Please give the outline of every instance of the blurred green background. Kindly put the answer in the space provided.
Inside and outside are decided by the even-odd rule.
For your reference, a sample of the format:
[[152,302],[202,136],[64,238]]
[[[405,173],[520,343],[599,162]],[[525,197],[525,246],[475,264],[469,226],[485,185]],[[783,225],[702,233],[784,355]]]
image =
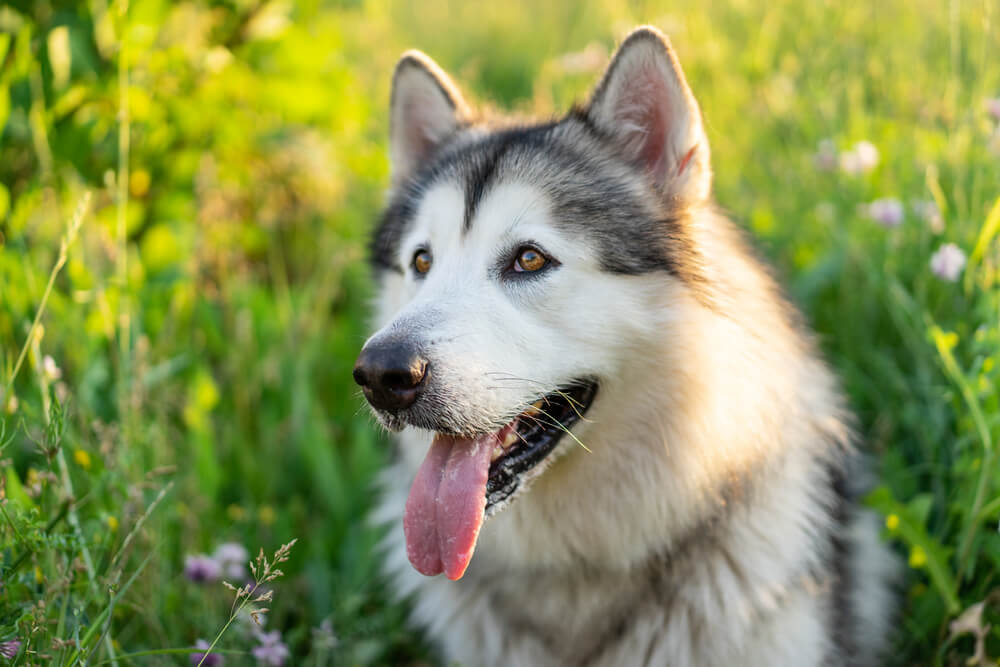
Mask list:
[[[815,326],[860,415],[859,429],[880,469],[881,484],[867,501],[886,516],[885,535],[909,562],[894,655],[900,664],[960,664],[983,642],[991,663],[1000,657],[1000,472],[993,452],[1000,437],[998,245],[1000,222],[1000,5],[995,1],[759,2],[421,2],[21,0],[0,7],[0,480],[0,653],[14,647],[12,662],[192,664],[183,649],[215,638],[231,615],[234,594],[190,558],[236,542],[255,554],[298,538],[273,588],[263,639],[240,613],[217,643],[231,665],[267,661],[260,648],[288,647],[288,664],[435,664],[436,659],[378,576],[377,529],[365,522],[378,469],[390,455],[350,377],[372,294],[365,247],[387,184],[387,105],[392,67],[404,48],[422,48],[452,74],[471,100],[547,118],[584,99],[618,40],[637,23],[653,23],[670,35],[705,114],[720,206],[751,230]],[[949,242],[968,260],[957,276],[935,272],[931,258]],[[879,159],[858,162],[858,142],[871,142]],[[969,608],[959,631],[948,624]]]

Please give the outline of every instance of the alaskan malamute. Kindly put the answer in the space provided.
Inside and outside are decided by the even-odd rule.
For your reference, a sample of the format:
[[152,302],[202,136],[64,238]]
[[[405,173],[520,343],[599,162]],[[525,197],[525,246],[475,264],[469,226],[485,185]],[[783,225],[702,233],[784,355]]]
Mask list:
[[482,118],[469,107],[447,75],[421,52],[406,52],[395,69],[391,101],[391,190],[371,251],[379,286],[377,330],[361,351],[353,374],[382,424],[398,432],[398,459],[386,472],[377,519],[388,523],[387,570],[400,596],[413,596],[413,621],[426,629],[448,660],[470,665],[844,666],[876,664],[890,634],[893,559],[879,540],[877,520],[856,502],[862,470],[851,448],[851,418],[841,390],[796,309],[784,297],[767,267],[746,245],[742,232],[712,206],[710,150],[700,111],[666,37],[644,26],[625,39],[587,103],[558,120],[533,124]]

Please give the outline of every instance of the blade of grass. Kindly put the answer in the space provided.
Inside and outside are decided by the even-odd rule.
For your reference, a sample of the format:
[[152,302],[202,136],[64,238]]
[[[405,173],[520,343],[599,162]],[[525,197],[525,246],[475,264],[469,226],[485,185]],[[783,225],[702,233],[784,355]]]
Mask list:
[[1000,197],[998,197],[979,232],[976,243],[967,263],[964,280],[966,291],[971,290],[974,273],[974,269],[981,261],[990,243],[1000,232]]
[[991,435],[975,393],[960,368],[952,352],[951,345],[943,331],[928,318],[929,329],[947,375],[958,387],[969,409],[983,447],[983,454],[973,502],[968,521],[961,539],[957,559],[960,579],[964,577],[966,570],[966,563],[977,527],[980,523],[981,511],[989,485],[990,477],[993,472],[993,463],[994,449]]
[[61,240],[58,258],[50,273],[48,281],[37,309],[34,320],[29,328],[28,335],[10,375],[7,379],[6,386],[9,391],[18,374],[33,340],[53,287],[56,277],[67,261],[69,248],[75,240],[84,218],[89,208],[91,197],[91,191],[85,191],[80,200],[72,218],[69,223],[66,233]]

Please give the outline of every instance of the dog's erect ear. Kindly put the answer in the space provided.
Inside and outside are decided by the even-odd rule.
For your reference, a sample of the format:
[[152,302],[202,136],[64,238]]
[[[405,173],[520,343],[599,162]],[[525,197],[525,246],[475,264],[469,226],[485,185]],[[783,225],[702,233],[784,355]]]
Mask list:
[[666,196],[687,203],[698,203],[708,198],[711,185],[710,151],[703,128],[700,110],[685,79],[675,54],[667,38],[655,28],[644,26],[633,31],[620,46],[595,91],[586,112],[588,118],[602,131],[610,136],[628,160],[641,166]]
[[468,110],[463,99],[451,79],[426,54],[413,50],[404,53],[396,66],[392,82],[390,126],[390,155],[392,166],[392,181],[394,186],[412,173],[437,145],[443,139],[453,132],[468,115]]

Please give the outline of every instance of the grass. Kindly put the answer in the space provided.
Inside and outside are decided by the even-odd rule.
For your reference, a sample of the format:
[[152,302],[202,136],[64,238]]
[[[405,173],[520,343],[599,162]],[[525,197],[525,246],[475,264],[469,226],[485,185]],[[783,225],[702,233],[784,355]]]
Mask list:
[[[349,372],[365,334],[369,287],[364,248],[387,182],[387,98],[392,65],[404,48],[421,47],[453,74],[471,98],[492,106],[548,118],[584,98],[617,39],[637,22],[653,22],[670,34],[706,116],[720,205],[751,230],[809,317],[845,384],[882,481],[867,502],[886,516],[885,534],[910,562],[894,656],[904,665],[953,665],[974,655],[977,633],[990,659],[1000,658],[1000,469],[995,458],[1000,429],[1000,129],[986,102],[1000,96],[1000,9],[995,0],[867,4],[711,2],[685,8],[661,2],[449,3],[96,1],[84,3],[17,0],[0,9],[0,652],[16,648],[15,664],[189,664],[197,639],[210,642],[233,617],[216,646],[231,664],[255,663],[252,650],[271,647],[220,581],[192,581],[185,573],[187,558],[233,543],[269,552],[298,539],[271,588],[265,625],[291,653],[290,664],[425,664],[435,658],[378,576],[377,531],[362,520],[373,498],[372,482],[390,450],[367,418]],[[951,242],[969,259],[955,282],[934,275],[930,258]],[[878,148],[877,166],[850,174],[835,164],[862,140]],[[900,201],[904,215],[896,227],[877,224],[866,205],[882,197]],[[949,625],[968,610],[974,632],[953,634]]]

